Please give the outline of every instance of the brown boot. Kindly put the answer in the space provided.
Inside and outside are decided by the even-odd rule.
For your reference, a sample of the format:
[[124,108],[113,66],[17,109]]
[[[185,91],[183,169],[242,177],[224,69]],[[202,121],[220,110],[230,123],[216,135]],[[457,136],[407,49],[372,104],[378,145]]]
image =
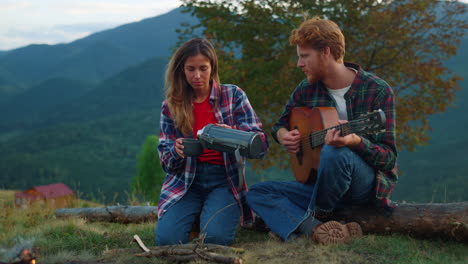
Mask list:
[[351,222],[344,225],[347,227],[347,228],[350,235],[350,238],[354,238],[363,236],[363,232],[362,229],[358,223],[354,222]]
[[347,242],[352,238],[359,237],[363,235],[362,230],[359,224],[355,222],[347,223],[349,224],[344,225],[336,221],[330,221],[316,226],[313,232],[312,239],[317,243],[324,245],[331,244],[335,244]]

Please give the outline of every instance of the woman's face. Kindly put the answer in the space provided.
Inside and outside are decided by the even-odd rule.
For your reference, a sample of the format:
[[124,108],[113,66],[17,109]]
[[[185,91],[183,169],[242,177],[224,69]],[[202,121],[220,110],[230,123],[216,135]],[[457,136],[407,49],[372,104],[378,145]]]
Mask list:
[[209,82],[210,84],[211,70],[211,64],[209,58],[201,54],[199,54],[194,56],[188,57],[184,65],[184,70],[185,76],[187,81],[194,90],[196,92],[206,91],[210,89]]

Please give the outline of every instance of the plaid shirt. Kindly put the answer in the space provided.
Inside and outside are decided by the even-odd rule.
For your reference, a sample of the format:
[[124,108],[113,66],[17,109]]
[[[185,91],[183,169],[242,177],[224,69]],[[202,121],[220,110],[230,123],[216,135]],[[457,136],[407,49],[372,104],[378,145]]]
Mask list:
[[[190,187],[194,179],[198,159],[190,157],[183,158],[178,155],[175,150],[174,143],[177,138],[184,137],[181,132],[175,128],[175,122],[172,117],[166,99],[162,105],[158,151],[161,163],[164,170],[167,174],[162,187],[158,208],[158,216],[159,218],[174,204],[181,199]],[[263,144],[262,146],[263,150],[259,155],[258,159],[264,156],[268,147],[268,143],[266,135],[262,129],[262,124],[253,109],[244,91],[234,85],[227,85],[220,85],[221,89],[212,88],[209,100],[214,110],[216,119],[219,123],[226,124],[234,128],[245,131],[251,131],[259,133],[262,139]],[[247,191],[247,185],[244,177],[242,190],[238,191],[235,183],[238,182],[239,172],[238,164],[234,154],[223,153],[224,163],[226,170],[226,176],[230,184],[232,192],[239,205],[241,212],[241,224],[245,224],[252,220],[253,215],[251,209],[247,206],[245,198]],[[214,106],[217,99],[219,99],[217,110]],[[245,158],[241,161],[245,164]]]
[[[362,142],[353,150],[359,155],[371,166],[377,171],[376,192],[376,202],[384,207],[391,206],[389,198],[391,193],[398,178],[396,161],[397,157],[397,151],[395,141],[395,119],[394,96],[391,87],[384,81],[376,76],[361,69],[359,65],[345,62],[345,66],[353,68],[357,70],[357,75],[349,90],[345,95],[347,115],[349,120],[357,119],[361,115],[377,109],[382,109],[386,116],[386,132],[362,137]],[[314,107],[327,106],[336,107],[336,103],[331,97],[324,84],[320,81],[310,85],[306,79],[299,84],[293,92],[288,101],[283,112],[278,121],[274,126],[272,132],[274,139],[278,142],[276,135],[277,131],[281,128],[288,128],[289,114],[292,108],[302,106]]]

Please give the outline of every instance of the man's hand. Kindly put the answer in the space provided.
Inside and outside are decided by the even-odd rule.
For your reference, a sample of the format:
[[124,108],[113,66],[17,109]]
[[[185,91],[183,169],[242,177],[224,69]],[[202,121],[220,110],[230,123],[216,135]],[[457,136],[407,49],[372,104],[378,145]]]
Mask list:
[[[354,147],[360,144],[361,140],[362,140],[361,137],[353,133],[346,136],[341,136],[341,131],[335,128],[328,130],[326,135],[325,138],[325,144],[337,147]],[[348,121],[342,120],[338,120],[339,124],[343,124],[347,122]]]
[[218,123],[213,124],[219,127],[226,128],[234,129],[232,127],[226,124]]
[[279,141],[281,145],[285,146],[288,152],[293,153],[297,153],[298,149],[299,151],[300,139],[301,139],[299,131],[296,129],[289,131],[286,128],[282,128],[278,130],[277,135],[278,141]]

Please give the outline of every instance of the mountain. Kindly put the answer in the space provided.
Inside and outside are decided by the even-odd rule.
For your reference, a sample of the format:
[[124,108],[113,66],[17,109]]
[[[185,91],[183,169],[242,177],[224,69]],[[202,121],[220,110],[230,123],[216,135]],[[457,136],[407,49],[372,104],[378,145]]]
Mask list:
[[468,177],[468,167],[466,155],[468,151],[468,136],[464,131],[468,122],[468,104],[464,103],[468,100],[468,48],[468,36],[462,40],[456,55],[447,61],[446,65],[456,73],[465,79],[458,84],[463,88],[457,92],[453,106],[449,107],[445,112],[437,114],[428,118],[429,122],[433,129],[429,133],[430,139],[426,145],[418,147],[415,152],[404,151],[400,152],[399,162],[402,173],[400,180],[395,189],[394,198],[398,200],[404,200],[422,202],[434,201],[435,202],[468,201],[468,197],[466,181]]
[[123,112],[139,111],[159,106],[162,99],[163,72],[167,61],[159,58],[153,58],[139,65],[130,67],[95,86],[82,81],[55,79],[47,80],[17,96],[7,104],[0,106],[0,111],[12,114],[0,116],[0,131],[7,132],[36,128],[67,122],[87,121]]
[[10,113],[7,115],[2,115],[0,118],[1,123],[0,130],[7,130],[10,128],[27,124],[36,120],[41,121],[44,112],[63,104],[67,104],[71,101],[85,94],[94,88],[92,83],[79,80],[71,80],[59,78],[54,78],[43,81],[38,84],[33,86],[7,103],[0,105],[0,112],[5,113]]
[[[82,197],[102,201],[126,201],[129,197],[124,196],[128,189],[131,178],[136,172],[135,167],[136,157],[147,136],[157,134],[160,107],[162,99],[162,74],[166,61],[158,58],[153,58],[139,65],[131,67],[104,81],[91,91],[62,104],[50,104],[46,109],[40,102],[34,105],[36,109],[43,108],[43,111],[30,119],[26,118],[14,126],[10,124],[8,133],[0,134],[0,148],[2,152],[0,159],[0,188],[21,189],[36,185],[54,182],[64,182],[80,192]],[[59,87],[50,82],[48,87],[38,87],[27,94],[32,96],[39,89],[56,91]],[[49,97],[39,93],[37,97],[41,99]],[[116,192],[119,196],[114,198]]]
[[187,14],[181,13],[180,9],[175,9],[167,14],[124,25],[111,29],[96,33],[82,39],[77,40],[67,44],[51,45],[31,45],[6,52],[0,58],[0,97],[13,95],[25,90],[30,86],[51,78],[61,78],[88,81],[100,81],[106,79],[129,66],[138,64],[152,57],[162,57],[166,58],[171,54],[170,50],[177,38],[175,30],[180,27],[182,23],[194,23],[196,19]]
[[[0,159],[0,188],[24,189],[35,185],[61,181],[73,186],[84,196],[104,201],[114,200],[114,193],[120,193],[120,201],[127,199],[122,195],[128,190],[130,179],[135,173],[136,156],[148,135],[157,134],[160,106],[162,99],[164,70],[170,50],[177,40],[175,30],[182,22],[194,20],[177,9],[167,14],[97,33],[69,44],[51,45],[34,45],[7,52],[0,59],[0,93],[9,95],[8,101],[0,95],[0,111],[7,114],[0,115],[0,148],[2,152]],[[5,76],[23,76],[6,80]]]

